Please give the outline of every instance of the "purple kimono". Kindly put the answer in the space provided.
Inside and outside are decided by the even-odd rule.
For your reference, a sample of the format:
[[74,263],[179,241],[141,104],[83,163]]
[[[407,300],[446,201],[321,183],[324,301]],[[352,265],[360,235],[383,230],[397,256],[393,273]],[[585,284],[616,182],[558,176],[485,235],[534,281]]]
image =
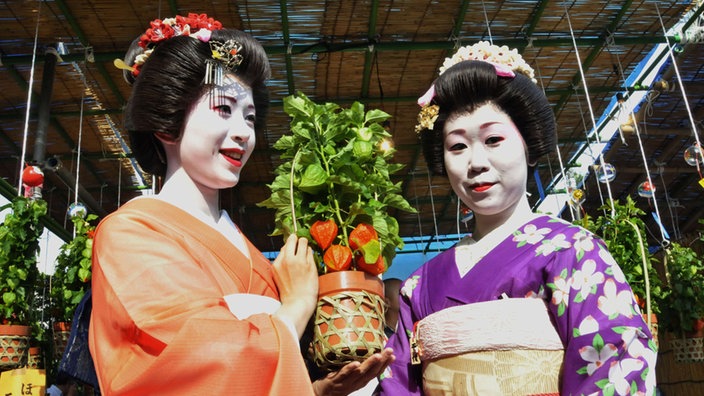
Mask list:
[[451,248],[426,263],[407,279],[401,291],[399,322],[396,333],[391,336],[387,345],[395,350],[396,360],[381,377],[380,395],[419,395],[423,394],[421,366],[410,364],[409,338],[416,322],[435,312],[454,306],[498,299],[503,293],[512,298],[536,297],[544,299],[565,349],[564,362],[560,385],[560,395],[612,394],[617,395],[654,394],[657,349],[624,275],[602,242],[587,230],[550,216],[540,216],[525,224],[504,240],[475,265],[464,277],[460,277],[455,260],[455,249]]

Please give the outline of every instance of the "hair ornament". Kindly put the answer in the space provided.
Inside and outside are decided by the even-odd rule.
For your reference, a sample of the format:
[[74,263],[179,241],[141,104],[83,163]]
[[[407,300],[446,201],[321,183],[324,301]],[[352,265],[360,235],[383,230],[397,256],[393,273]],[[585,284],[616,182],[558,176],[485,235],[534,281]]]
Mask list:
[[417,102],[419,106],[423,107],[428,105],[431,102],[435,95],[435,87],[434,83],[433,83],[423,96],[420,97]]
[[439,109],[440,109],[438,105],[427,105],[422,107],[420,112],[417,117],[418,123],[415,128],[416,133],[420,133],[422,130],[427,129],[432,130],[437,119],[439,114]]
[[[530,78],[534,82],[538,83],[534,76],[534,69],[528,65],[516,49],[510,49],[506,46],[498,46],[485,41],[481,41],[472,45],[460,47],[452,57],[445,58],[443,65],[439,69],[439,75],[441,75],[448,69],[458,63],[469,60],[474,60],[486,62],[492,65],[495,69],[497,76],[508,78],[514,78],[516,73],[520,73]],[[423,96],[418,99],[418,103],[421,108],[417,118],[418,123],[415,128],[416,133],[420,133],[423,129],[433,129],[434,123],[438,116],[439,108],[437,105],[430,105],[435,95],[435,88],[433,83]]]
[[209,43],[211,51],[211,59],[206,60],[206,71],[203,84],[219,86],[223,85],[223,80],[225,72],[223,69],[233,73],[237,70],[238,66],[242,63],[243,57],[241,53],[242,45],[238,42],[234,40],[228,40],[224,42],[212,40]]
[[131,66],[122,60],[118,59],[114,60],[114,65],[119,69],[130,71],[135,77],[138,75],[141,67],[158,44],[173,37],[185,35],[189,36],[204,42],[209,42],[212,31],[222,29],[222,23],[204,14],[189,13],[188,16],[184,16],[178,15],[172,18],[160,19],[156,19],[150,22],[150,27],[139,37],[139,46],[144,49],[144,53],[137,56]]
[[241,55],[242,45],[238,42],[234,40],[228,40],[223,43],[214,40],[209,42],[212,53],[212,58],[221,62],[224,66],[224,67],[230,71],[236,70],[243,60],[243,56]]
[[448,69],[461,61],[470,60],[476,60],[488,62],[494,66],[497,70],[497,75],[505,77],[514,77],[516,73],[521,73],[537,82],[534,77],[534,69],[528,65],[516,49],[510,49],[506,46],[498,46],[485,41],[481,41],[472,45],[460,47],[452,57],[446,58],[443,64],[439,69],[440,76]]

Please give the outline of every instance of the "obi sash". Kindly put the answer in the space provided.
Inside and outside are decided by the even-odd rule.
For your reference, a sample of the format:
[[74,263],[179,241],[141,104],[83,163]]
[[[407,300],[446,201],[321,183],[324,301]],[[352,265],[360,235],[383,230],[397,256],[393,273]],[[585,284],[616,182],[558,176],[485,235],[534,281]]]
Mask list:
[[544,301],[536,298],[511,298],[452,307],[432,314],[417,323],[414,334],[423,368],[423,387],[425,395],[559,395],[560,372],[564,358],[564,347],[552,322]]

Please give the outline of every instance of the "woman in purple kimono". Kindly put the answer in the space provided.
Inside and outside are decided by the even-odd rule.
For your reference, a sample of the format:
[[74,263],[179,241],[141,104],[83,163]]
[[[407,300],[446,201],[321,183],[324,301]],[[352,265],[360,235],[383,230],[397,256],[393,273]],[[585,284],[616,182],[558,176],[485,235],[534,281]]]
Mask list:
[[418,129],[429,169],[436,174],[447,175],[457,196],[474,212],[475,226],[473,234],[423,265],[406,280],[401,292],[399,325],[387,344],[393,349],[397,360],[383,373],[378,391],[383,395],[653,395],[655,388],[655,366],[657,349],[624,275],[602,242],[587,230],[556,218],[532,213],[526,194],[527,176],[539,157],[553,150],[556,144],[555,122],[550,105],[533,78],[533,71],[516,51],[482,42],[461,49],[445,62],[435,83],[419,101],[421,107]]

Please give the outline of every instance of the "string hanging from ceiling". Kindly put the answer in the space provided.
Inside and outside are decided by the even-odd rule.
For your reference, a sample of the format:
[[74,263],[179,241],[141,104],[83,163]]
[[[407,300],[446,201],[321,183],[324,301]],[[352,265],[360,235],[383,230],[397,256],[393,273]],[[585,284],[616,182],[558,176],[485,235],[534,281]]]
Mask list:
[[[611,169],[611,165],[600,160],[601,165],[594,165],[592,169],[595,169],[595,176],[597,177],[597,181],[596,185],[601,206],[606,204],[599,180],[600,174],[605,178],[606,182],[609,182],[615,175],[615,171]],[[584,117],[584,112],[579,94],[575,88],[575,96],[577,99],[577,104],[585,136],[587,147],[592,161],[596,164],[598,156],[595,155],[590,144],[590,138],[588,133],[590,129],[587,125],[587,123]],[[575,179],[571,181],[577,189],[578,183]],[[596,135],[595,141],[598,142],[598,135]],[[599,169],[602,165],[605,169]]]
[[[628,111],[623,105],[623,100],[618,101],[619,112],[628,112],[629,119],[633,119],[634,121],[632,126],[637,139],[646,177],[645,185],[645,189],[648,191],[649,197],[640,195],[648,198],[649,202],[652,202],[655,212],[656,221],[659,226],[660,234],[660,242],[663,247],[669,245],[669,237],[660,220],[661,218],[656,196],[656,190],[650,172],[638,124],[635,120],[636,119],[632,109]],[[612,55],[615,53],[618,68],[619,76],[625,88],[627,83],[619,56],[617,51],[612,52],[614,44],[613,37],[611,34],[607,40],[607,49]]]
[[659,174],[660,180],[664,190],[663,194],[667,203],[668,210],[670,215],[674,238],[676,240],[680,240],[682,236],[680,231],[679,222],[677,211],[673,211],[673,208],[678,206],[679,202],[673,200],[671,197],[667,188],[667,185],[663,175],[664,173],[664,167],[662,163],[655,162],[658,168],[657,174]]
[[[74,63],[74,67],[78,73],[82,83],[82,89],[80,103],[79,120],[78,137],[76,149],[76,173],[73,186],[74,194],[73,202],[69,206],[67,214],[69,218],[77,217],[86,218],[88,210],[85,205],[79,201],[80,176],[82,153],[83,129],[84,121],[84,112],[86,97],[86,93],[90,91],[89,85],[84,72],[83,72],[78,64]],[[73,237],[75,237],[76,229],[74,228],[73,233]]]
[[[593,128],[596,128],[597,125],[592,106],[587,82],[585,76],[573,28],[566,3],[564,3],[566,17],[568,24],[571,38],[574,49],[580,75],[585,95]],[[595,171],[598,181],[604,181],[606,185],[610,204],[611,206],[612,216],[615,215],[615,210],[610,182],[614,175],[611,165],[605,162],[603,156],[603,150],[599,152],[599,166]],[[600,141],[598,131],[595,130],[595,136],[598,141]]]
[[493,44],[493,40],[490,23],[489,22],[485,4],[484,0],[482,0],[482,5],[483,13],[487,30],[489,40],[490,44],[494,45]]
[[677,81],[689,119],[692,130],[692,133],[695,141],[695,145],[689,147],[684,153],[685,161],[689,164],[696,167],[700,179],[699,184],[704,188],[704,178],[701,171],[701,163],[704,162],[704,154],[702,150],[694,118],[692,113],[679,69],[677,64],[672,46],[667,36],[667,32],[658,6],[656,1],[655,5],[660,24],[662,28],[669,57],[670,57]]
[[[83,133],[85,92],[86,86],[84,80],[84,87],[81,98],[79,117],[79,121],[78,138],[76,150],[76,172],[74,188],[74,199],[72,204],[70,204],[68,211],[68,215],[71,219],[76,216],[85,217],[87,214],[87,210],[85,206],[78,201],[78,196],[80,175],[82,138]],[[73,233],[73,237],[75,238],[76,230],[74,226]]]
[[[572,221],[574,221],[580,218],[580,214],[579,209],[584,201],[584,191],[579,188],[576,183],[570,183],[574,181],[572,178],[568,179],[560,151],[559,142],[556,142],[555,150],[558,160],[560,175],[563,181],[565,181],[565,189],[569,196],[567,207],[569,208]],[[545,87],[543,83],[543,79],[539,62],[536,56],[534,63],[536,68],[537,78],[540,84],[543,93],[546,93]],[[550,156],[547,157],[551,180],[555,179]]]
[[34,75],[36,63],[36,58],[38,42],[38,36],[41,14],[41,6],[43,2],[39,2],[37,9],[37,16],[32,54],[32,59],[30,69],[30,77],[27,92],[27,101],[23,137],[21,154],[19,162],[19,169],[18,186],[17,190],[18,196],[22,195],[23,177],[24,169],[23,165],[25,161],[27,146],[29,122],[31,107],[34,79]]

